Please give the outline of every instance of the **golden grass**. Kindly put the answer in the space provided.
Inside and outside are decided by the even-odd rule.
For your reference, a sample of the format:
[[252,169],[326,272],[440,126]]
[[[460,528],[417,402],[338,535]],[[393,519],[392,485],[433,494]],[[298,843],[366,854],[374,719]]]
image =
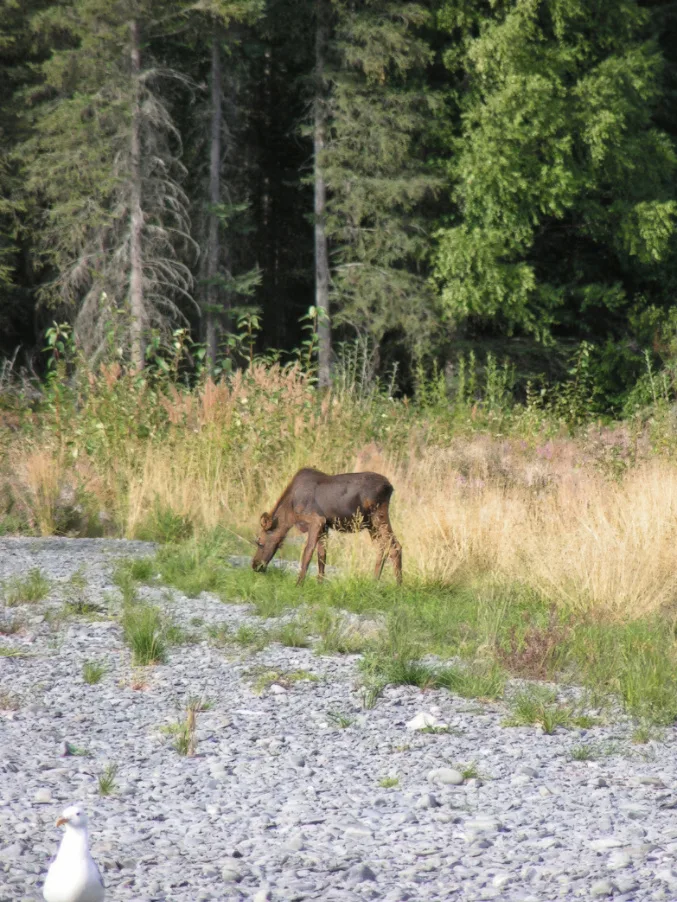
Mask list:
[[[254,366],[248,375],[238,374],[229,384],[208,382],[190,394],[171,387],[158,401],[166,420],[143,436],[134,433],[135,422],[152,402],[146,397],[128,400],[129,388],[115,395],[119,383],[107,371],[71,432],[13,433],[5,457],[4,478],[15,504],[32,530],[45,536],[57,528],[59,503],[65,489],[76,487],[127,536],[134,537],[155,507],[189,520],[198,535],[223,524],[245,536],[254,535],[261,512],[270,508],[298,467],[310,465],[333,472],[372,468],[387,475],[396,487],[391,510],[395,532],[403,545],[405,574],[446,582],[461,580],[519,581],[558,605],[615,618],[634,618],[670,605],[677,595],[677,466],[668,459],[644,457],[615,479],[604,474],[589,441],[504,438],[477,433],[431,441],[432,428],[403,404],[358,410],[350,399],[328,396],[318,405],[312,386],[300,371]],[[331,537],[328,562],[366,571],[373,568],[374,552],[367,537]],[[596,438],[597,445],[617,441],[601,433]],[[115,429],[104,425],[119,415]],[[631,441],[621,434],[624,449]]]

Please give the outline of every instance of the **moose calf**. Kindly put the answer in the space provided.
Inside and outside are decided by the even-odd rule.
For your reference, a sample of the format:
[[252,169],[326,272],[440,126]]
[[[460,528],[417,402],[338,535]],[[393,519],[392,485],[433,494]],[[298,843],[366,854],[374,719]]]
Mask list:
[[402,549],[393,532],[389,517],[389,504],[394,488],[384,476],[371,472],[347,473],[332,476],[310,468],[304,468],[297,472],[272,511],[261,515],[262,530],[256,541],[257,549],[252,561],[252,569],[262,572],[278,550],[290,529],[295,526],[303,533],[307,533],[307,541],[303,552],[297,585],[304,580],[313,553],[317,547],[318,579],[324,576],[326,560],[326,542],[324,538],[329,529],[346,532],[361,528],[368,529],[379,550],[374,576],[379,580],[387,556],[391,560],[398,583],[402,582]]

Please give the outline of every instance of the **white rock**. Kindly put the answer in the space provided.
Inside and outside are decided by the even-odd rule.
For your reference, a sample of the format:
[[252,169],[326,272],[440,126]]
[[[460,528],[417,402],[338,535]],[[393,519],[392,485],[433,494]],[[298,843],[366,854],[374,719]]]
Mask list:
[[411,720],[406,725],[407,729],[413,731],[419,731],[428,728],[433,728],[446,729],[448,725],[440,722],[433,714],[425,712],[420,712]]
[[606,879],[602,879],[594,883],[591,888],[590,893],[592,897],[609,896],[613,894],[614,886],[610,880]]
[[476,833],[493,833],[498,832],[501,828],[501,823],[497,818],[486,815],[479,815],[481,816],[469,819],[464,824],[464,830]]
[[612,849],[619,848],[626,844],[611,835],[590,841],[589,846],[593,851],[602,852]]
[[616,851],[611,854],[607,863],[607,868],[610,870],[621,870],[630,866],[632,862],[630,854],[624,851]]
[[221,873],[221,877],[224,882],[230,883],[239,881],[241,875],[239,870],[237,867],[227,863],[222,869]]
[[427,776],[428,781],[442,785],[461,785],[464,781],[462,774],[457,770],[450,768],[439,768],[430,771]]
[[511,779],[511,784],[515,786],[521,786],[529,784],[531,781],[531,777],[525,774],[516,774]]

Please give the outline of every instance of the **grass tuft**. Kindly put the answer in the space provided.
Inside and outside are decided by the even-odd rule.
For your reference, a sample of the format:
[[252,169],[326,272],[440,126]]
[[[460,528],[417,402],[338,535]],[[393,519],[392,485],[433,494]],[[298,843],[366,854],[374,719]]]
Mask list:
[[130,606],[138,602],[139,597],[137,581],[133,574],[131,569],[125,562],[121,562],[115,568],[113,574],[113,582],[118,588],[121,594],[123,606]]
[[67,741],[64,743],[65,749],[64,754],[68,756],[83,757],[90,757],[90,753],[88,749],[76,745]]
[[212,704],[198,697],[190,697],[186,705],[186,716],[163,730],[174,736],[172,745],[180,756],[194,757],[197,749],[197,714],[209,709]]
[[253,626],[245,624],[239,626],[232,636],[232,641],[236,644],[242,647],[249,648],[255,651],[259,651],[266,647],[271,640],[268,632]]
[[394,788],[399,785],[399,778],[395,776],[388,776],[382,777],[379,781],[379,786],[385,789]]
[[132,652],[132,665],[137,666],[146,666],[165,662],[167,654],[167,645],[164,633],[164,625],[160,611],[155,607],[144,604],[125,606],[121,620],[125,642],[130,648]]
[[652,741],[661,741],[664,737],[664,731],[648,721],[637,725],[632,733],[632,743],[640,745],[646,744]]
[[572,748],[570,754],[572,761],[587,761],[594,760],[598,757],[598,753],[595,748],[589,745],[580,745]]
[[21,706],[21,698],[16,694],[0,689],[0,710],[7,711],[17,711]]
[[83,678],[86,683],[90,685],[94,685],[100,682],[107,671],[107,666],[102,662],[88,661],[83,664]]
[[101,606],[91,601],[88,596],[88,583],[83,571],[80,569],[74,573],[66,584],[64,592],[66,613],[69,615],[88,615],[101,613]]
[[193,533],[193,522],[188,515],[174,511],[171,507],[163,503],[157,495],[153,504],[144,518],[137,526],[135,532],[135,538],[146,541],[151,541],[163,544],[173,544],[182,542],[191,537]]
[[466,764],[461,764],[454,766],[461,774],[464,780],[477,779],[486,779],[480,775],[476,762],[473,761]]
[[345,729],[351,726],[355,722],[355,718],[338,711],[329,711],[327,714],[328,720],[340,729]]
[[306,670],[288,671],[284,671],[272,670],[264,668],[256,668],[247,675],[253,679],[252,690],[254,693],[259,695],[270,688],[274,683],[286,689],[292,688],[294,684],[305,681],[314,682],[318,682],[320,677]]
[[545,734],[552,735],[559,727],[566,728],[572,727],[573,710],[571,706],[558,704],[556,691],[546,687],[534,686],[517,693],[511,701],[511,715],[503,721],[504,726],[515,727],[533,725],[540,727]]
[[32,568],[25,577],[14,577],[3,584],[3,600],[6,607],[14,607],[19,605],[36,603],[45,599],[51,590],[51,583],[42,573],[39,568]]
[[296,621],[291,621],[286,623],[276,631],[274,633],[274,637],[281,645],[291,648],[307,648],[310,644],[306,628],[303,624]]
[[114,763],[108,763],[98,778],[98,788],[100,796],[108,796],[113,794],[117,790],[116,778],[118,771],[118,765]]

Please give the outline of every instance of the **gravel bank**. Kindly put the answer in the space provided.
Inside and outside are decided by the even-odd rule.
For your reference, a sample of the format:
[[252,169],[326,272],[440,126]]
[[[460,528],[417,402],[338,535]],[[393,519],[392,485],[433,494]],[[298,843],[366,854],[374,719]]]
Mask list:
[[[74,617],[57,624],[44,613],[63,606],[63,585],[44,602],[1,613],[25,619],[22,631],[0,637],[0,647],[26,652],[26,657],[0,657],[0,699],[17,700],[17,710],[0,710],[0,901],[41,899],[41,884],[60,837],[53,820],[68,803],[81,800],[89,811],[93,854],[102,869],[110,900],[201,902],[208,900],[461,900],[567,900],[612,897],[617,900],[672,900],[677,898],[676,738],[670,729],[661,743],[632,746],[629,724],[540,735],[532,728],[508,729],[500,725],[506,711],[499,705],[480,705],[441,691],[389,688],[373,710],[361,710],[355,657],[319,657],[310,650],[272,646],[253,654],[213,647],[206,636],[206,625],[258,623],[245,605],[226,605],[206,594],[195,600],[157,589],[143,589],[143,595],[170,609],[176,621],[203,636],[198,643],[171,648],[167,664],[134,673],[117,623]],[[152,545],[104,540],[1,539],[0,581],[38,566],[51,579],[62,583],[83,567],[93,602],[112,604],[111,566],[116,556],[148,554]],[[198,715],[196,758],[179,757],[163,727],[174,723],[190,695],[208,699],[212,707]],[[451,728],[448,733],[420,733],[406,726],[420,712],[430,712]],[[306,677],[274,684],[258,696],[253,686],[262,669]],[[101,797],[97,777],[110,761],[118,765],[116,793]],[[87,685],[81,674],[87,660],[104,661],[108,669],[100,684]],[[572,761],[571,750],[587,742],[603,753],[594,761]],[[461,765],[475,762],[480,778],[460,779]],[[62,756],[65,741],[90,754]],[[342,729],[328,712],[338,712],[354,722]]]

